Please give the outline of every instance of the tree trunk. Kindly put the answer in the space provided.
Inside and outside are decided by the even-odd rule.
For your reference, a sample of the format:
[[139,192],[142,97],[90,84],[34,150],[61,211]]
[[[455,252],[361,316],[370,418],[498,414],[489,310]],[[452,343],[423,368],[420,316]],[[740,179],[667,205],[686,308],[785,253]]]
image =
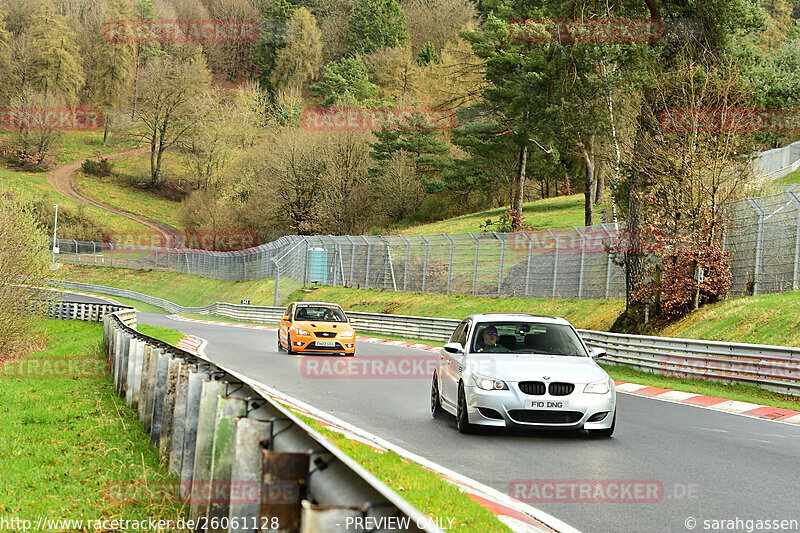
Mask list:
[[595,204],[599,204],[603,202],[604,191],[605,187],[605,178],[602,172],[599,172],[596,181]]
[[593,226],[595,191],[595,171],[594,148],[594,138],[590,136],[589,147],[588,151],[584,143],[579,139],[578,143],[586,166],[585,194],[585,226]]
[[645,140],[650,134],[653,128],[651,116],[653,94],[645,94],[642,98],[641,107],[637,121],[637,128],[633,154],[633,166],[631,170],[629,190],[627,230],[627,248],[625,252],[626,290],[626,311],[637,303],[632,294],[638,287],[645,275],[645,257],[642,251],[642,232],[641,228],[645,218],[645,206],[643,197],[646,187],[646,177],[644,173],[646,163],[641,159],[646,157]]
[[104,122],[104,131],[102,144],[103,146],[107,146],[108,131],[109,131],[108,117],[106,115]]
[[526,176],[527,152],[527,141],[521,147],[520,152],[519,165],[519,169],[516,186],[516,192],[512,212],[515,216],[512,219],[512,231],[518,231],[521,229],[523,201],[524,197],[524,188]]

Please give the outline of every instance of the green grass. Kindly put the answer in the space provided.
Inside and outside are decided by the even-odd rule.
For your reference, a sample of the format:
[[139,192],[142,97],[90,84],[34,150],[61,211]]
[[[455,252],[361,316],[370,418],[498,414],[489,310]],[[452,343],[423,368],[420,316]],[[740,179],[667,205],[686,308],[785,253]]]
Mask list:
[[773,184],[800,184],[800,168],[784,177],[774,181]]
[[[523,204],[523,217],[532,230],[553,229],[561,229],[584,225],[584,196],[580,194],[544,199]],[[479,233],[483,230],[480,225],[490,218],[495,221],[508,210],[508,206],[489,210],[422,225],[409,227],[398,232],[404,234],[415,234],[464,233],[468,232]],[[595,213],[599,212],[603,205],[597,205]]]
[[47,348],[10,363],[5,367],[0,388],[0,434],[0,491],[3,495],[0,514],[34,520],[40,515],[56,519],[87,519],[108,518],[143,519],[150,517],[177,520],[184,511],[180,505],[160,497],[138,498],[140,503],[125,502],[109,496],[122,486],[128,487],[135,483],[139,496],[153,488],[178,482],[162,466],[157,453],[133,412],[115,392],[101,344],[102,324],[42,319],[36,329],[36,335],[47,338]]
[[692,338],[710,340],[800,347],[800,291],[792,291],[787,293],[736,298],[705,306],[672,325],[656,333],[663,336]]
[[[47,179],[48,173],[34,173],[13,171],[5,168],[0,168],[0,191],[6,191],[12,193],[16,197],[27,201],[42,200],[53,205],[57,204],[74,212],[78,210],[79,202],[58,193],[52,188]],[[118,231],[143,232],[147,228],[137,222],[121,216],[90,205],[81,204],[85,214],[97,225],[103,228],[112,228]]]
[[272,305],[274,296],[273,289],[273,281],[269,279],[262,280],[233,282],[171,272],[153,271],[65,264],[58,270],[57,277],[62,279],[127,289],[162,298],[184,306],[205,306],[217,301],[239,303],[240,299],[249,299],[252,305]]
[[173,329],[142,324],[138,324],[136,329],[141,333],[168,343],[174,346],[186,335],[179,331]]
[[107,146],[102,146],[103,131],[97,131],[87,132],[75,131],[73,132],[65,132],[62,138],[56,159],[58,163],[62,164],[81,159],[89,158],[94,156],[94,150],[99,149],[102,154],[106,154],[124,151],[132,149],[136,147],[138,141],[134,139],[127,139],[110,134]]
[[623,365],[604,364],[601,359],[601,365],[614,380],[699,394],[739,401],[778,407],[800,411],[800,397],[789,396],[748,385],[738,384],[727,384],[705,380],[670,377],[643,371]]
[[304,300],[336,301],[347,310],[378,313],[385,313],[452,318],[462,318],[473,313],[496,312],[519,312],[559,316],[565,318],[578,328],[585,329],[608,330],[616,318],[624,309],[624,302],[613,300],[559,300],[512,298],[494,298],[452,294],[448,295],[392,292],[373,290],[363,290],[339,287],[321,287],[315,291],[304,294]]
[[361,443],[350,440],[342,434],[329,430],[314,420],[301,414],[294,412],[303,421],[324,436],[345,453],[351,457],[425,515],[443,519],[444,526],[448,526],[448,518],[453,519],[452,530],[463,532],[503,532],[512,533],[510,529],[499,521],[490,511],[473,500],[456,486],[442,479],[439,475],[403,458],[391,451],[381,453]]
[[89,176],[79,171],[76,178],[76,182],[79,190],[88,196],[109,206],[132,213],[175,227],[180,227],[176,213],[181,203],[168,200],[141,190],[133,188],[125,179],[117,175],[106,177]]

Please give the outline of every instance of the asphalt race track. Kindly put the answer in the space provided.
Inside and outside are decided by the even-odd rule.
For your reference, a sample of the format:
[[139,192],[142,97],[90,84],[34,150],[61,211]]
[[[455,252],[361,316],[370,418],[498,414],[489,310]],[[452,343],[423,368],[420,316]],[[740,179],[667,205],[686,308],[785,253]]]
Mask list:
[[[323,379],[307,377],[308,359],[331,360],[330,356],[292,356],[276,350],[276,332],[174,321],[162,315],[138,313],[139,323],[172,328],[208,339],[206,354],[219,365],[242,373],[439,464],[508,494],[514,480],[540,480],[541,496],[557,497],[559,503],[526,500],[531,504],[586,532],[654,532],[687,531],[686,518],[697,519],[696,531],[703,531],[703,520],[753,520],[800,519],[800,508],[797,504],[800,473],[800,427],[619,393],[617,432],[612,439],[592,438],[583,433],[540,432],[530,433],[495,432],[464,436],[457,432],[454,419],[433,420],[429,413],[430,377],[411,379]],[[636,482],[663,487],[652,497],[633,495],[631,503],[570,503],[569,484],[582,480]],[[428,352],[388,345],[358,342],[356,357],[436,357]],[[545,493],[541,480],[562,481],[563,495]]]

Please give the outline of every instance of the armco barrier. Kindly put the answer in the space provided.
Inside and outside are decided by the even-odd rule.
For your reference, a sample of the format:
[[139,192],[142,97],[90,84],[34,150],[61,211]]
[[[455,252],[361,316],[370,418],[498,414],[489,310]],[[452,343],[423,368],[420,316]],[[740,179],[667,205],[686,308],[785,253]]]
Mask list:
[[[369,524],[380,524],[374,531],[424,531],[442,533],[432,521],[279,403],[260,391],[257,383],[244,376],[217,366],[204,358],[138,332],[135,328],[136,314],[132,308],[104,315],[103,345],[109,360],[116,390],[138,414],[139,419],[166,460],[169,470],[181,478],[176,493],[190,505],[190,517],[202,524],[197,530],[237,532],[271,529],[289,532],[340,532],[345,516],[370,517]],[[88,310],[76,312],[76,316],[92,317]],[[95,305],[71,302],[75,307]]]
[[646,371],[673,376],[745,383],[787,394],[800,395],[800,348],[662,337],[631,335],[585,330],[579,330],[587,345],[605,348],[608,353],[604,360],[612,363],[633,366]]
[[[668,375],[733,382],[747,383],[771,390],[800,396],[800,348],[661,337],[629,335],[587,330],[579,331],[587,345],[607,349],[606,362],[633,366],[645,371]],[[355,328],[360,331],[430,340],[447,341],[460,320],[439,318],[356,312],[347,312]],[[64,287],[120,296],[151,302],[158,301],[168,305],[170,312],[217,313],[236,319],[277,324],[285,308],[216,303],[203,308],[185,308],[163,300],[121,289],[70,282],[54,282]]]

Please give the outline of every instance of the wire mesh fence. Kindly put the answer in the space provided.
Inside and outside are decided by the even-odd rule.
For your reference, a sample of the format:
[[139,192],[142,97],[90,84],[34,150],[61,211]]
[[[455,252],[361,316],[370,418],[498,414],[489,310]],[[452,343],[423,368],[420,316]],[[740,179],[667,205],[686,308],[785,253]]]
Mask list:
[[[624,270],[612,251],[624,232],[620,224],[602,224],[594,226],[530,232],[371,236],[287,236],[267,244],[241,251],[227,252],[127,246],[59,239],[59,260],[67,262],[129,268],[171,271],[233,281],[271,278],[275,280],[274,305],[280,305],[297,289],[310,283],[382,290],[562,299],[585,299],[622,298],[625,294]],[[725,250],[731,253],[732,295],[775,293],[798,288],[800,263],[800,199],[794,190],[778,194],[735,202],[726,207]]]
[[800,288],[800,198],[794,189],[783,193],[738,201],[728,205],[726,210],[728,217],[726,227],[725,248],[731,255],[732,286],[731,293],[735,295],[779,293]]

